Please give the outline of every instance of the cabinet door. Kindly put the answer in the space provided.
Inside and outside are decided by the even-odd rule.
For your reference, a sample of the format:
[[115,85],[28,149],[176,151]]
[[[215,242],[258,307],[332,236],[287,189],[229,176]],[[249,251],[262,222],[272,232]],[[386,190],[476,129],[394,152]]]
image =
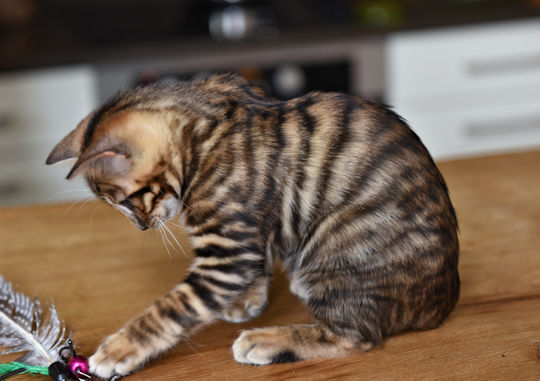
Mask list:
[[479,107],[471,109],[450,110],[433,113],[426,113],[402,110],[414,131],[418,134],[435,159],[440,159],[464,156],[471,156],[495,152],[501,152],[540,147],[540,98],[513,104],[501,105],[497,107]]
[[85,185],[81,179],[69,183],[64,179],[68,169],[64,166],[60,167],[47,167],[43,164],[48,154],[55,144],[76,126],[78,122],[96,106],[97,98],[95,74],[91,66],[78,66],[9,74],[0,77],[0,204],[36,203],[67,200],[80,197],[78,192],[63,192],[68,189],[81,188]]
[[540,82],[540,18],[536,20],[490,24],[479,26],[448,28],[416,32],[394,34],[388,39],[386,47],[387,73],[387,89],[391,103],[403,98],[452,93],[458,96],[466,92],[487,90],[536,82]]

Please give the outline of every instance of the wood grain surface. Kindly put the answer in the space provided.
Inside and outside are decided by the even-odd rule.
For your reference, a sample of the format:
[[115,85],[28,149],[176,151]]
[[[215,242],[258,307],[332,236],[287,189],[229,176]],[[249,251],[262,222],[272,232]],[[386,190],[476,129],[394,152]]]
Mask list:
[[[258,327],[310,322],[311,318],[298,300],[289,293],[286,275],[277,268],[268,309],[259,317],[244,324],[216,323],[147,365],[145,369],[125,379],[132,381],[143,380],[359,380],[455,380],[540,380],[540,151],[438,163],[448,183],[460,224],[462,294],[457,308],[442,326],[432,331],[411,332],[388,338],[381,348],[347,358],[258,367],[239,365],[232,359],[230,346],[241,330]],[[158,233],[138,231],[119,213],[95,201],[81,203],[0,209],[0,274],[27,294],[39,296],[42,301],[54,299],[61,317],[69,325],[80,354],[91,355],[104,337],[120,328],[124,322],[141,311],[185,276],[191,255],[187,238],[180,228],[173,229],[184,247],[187,255],[179,251],[168,254]],[[17,376],[13,380],[36,380],[41,377]],[[3,356],[2,361],[13,360],[14,356]]]

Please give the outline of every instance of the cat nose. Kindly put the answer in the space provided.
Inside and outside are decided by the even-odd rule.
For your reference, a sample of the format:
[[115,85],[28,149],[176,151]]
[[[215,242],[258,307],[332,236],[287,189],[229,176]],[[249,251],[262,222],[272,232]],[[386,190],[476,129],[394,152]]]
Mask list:
[[147,230],[148,228],[148,226],[144,225],[139,225],[139,229],[143,231]]

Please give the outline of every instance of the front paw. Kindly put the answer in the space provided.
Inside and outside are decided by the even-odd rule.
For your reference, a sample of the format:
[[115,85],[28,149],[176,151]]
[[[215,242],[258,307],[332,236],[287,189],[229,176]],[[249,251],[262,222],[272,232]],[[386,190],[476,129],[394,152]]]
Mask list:
[[238,323],[247,321],[261,314],[267,305],[268,295],[268,280],[266,277],[262,277],[253,284],[246,293],[233,303],[225,308],[222,314],[222,319],[229,322]]
[[124,329],[115,334],[111,335],[102,343],[94,354],[89,359],[90,372],[99,377],[105,379],[109,379],[115,376],[123,376],[132,372],[142,365],[146,359],[146,355],[137,344],[132,342],[126,334]]
[[247,321],[255,317],[260,315],[266,306],[266,299],[261,299],[259,300],[252,300],[242,301],[239,303],[228,306],[222,313],[222,319],[229,322],[234,323],[239,323]]

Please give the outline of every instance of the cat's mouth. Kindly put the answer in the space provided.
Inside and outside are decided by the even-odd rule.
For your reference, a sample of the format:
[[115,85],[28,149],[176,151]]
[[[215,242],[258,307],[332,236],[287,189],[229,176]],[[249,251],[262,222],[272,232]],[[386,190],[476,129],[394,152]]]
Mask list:
[[147,223],[142,219],[135,215],[134,214],[132,219],[131,217],[130,219],[135,226],[139,229],[143,231],[144,231],[150,228],[151,226],[152,228],[151,223]]
[[136,226],[141,230],[144,231],[148,229],[149,227],[145,225],[140,225]]
[[115,205],[116,209],[120,210],[123,214],[127,216],[134,226],[143,231],[150,229],[157,229],[159,228],[175,217],[178,212],[178,202],[172,198],[169,198],[157,205],[150,215],[135,212],[121,205]]
[[[167,221],[163,216],[157,215],[159,216],[152,216],[149,221],[148,224],[149,227],[153,229],[158,228],[159,226]],[[142,229],[141,227],[141,230],[145,230],[147,229]]]
[[142,219],[136,216],[132,216],[134,217],[130,217],[130,220],[134,226],[143,231],[150,229],[154,229],[159,227],[160,225],[166,221],[165,219],[159,216],[156,217],[152,217],[146,222]]

